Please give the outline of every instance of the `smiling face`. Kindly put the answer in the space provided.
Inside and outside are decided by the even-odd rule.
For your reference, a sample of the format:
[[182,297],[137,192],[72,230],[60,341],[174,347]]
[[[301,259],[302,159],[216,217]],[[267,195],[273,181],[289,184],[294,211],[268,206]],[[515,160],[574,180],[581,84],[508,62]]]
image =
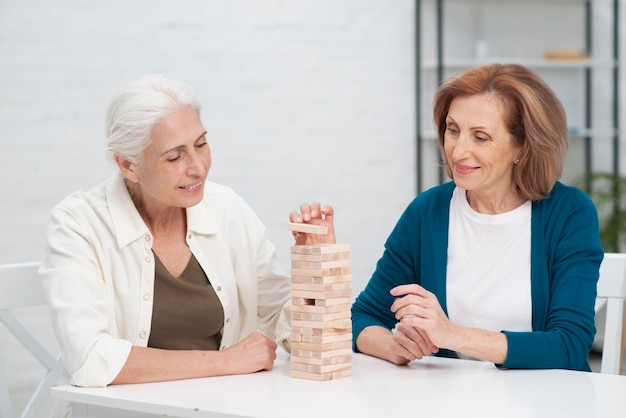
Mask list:
[[191,107],[176,107],[172,113],[155,126],[150,135],[150,144],[144,151],[142,161],[138,164],[128,163],[128,168],[125,174],[128,180],[132,182],[135,190],[134,196],[139,196],[140,202],[134,202],[148,211],[159,211],[169,207],[178,207],[187,208],[199,203],[202,199],[205,181],[211,165],[211,153],[206,137],[206,131],[203,126],[196,110]]
[[458,96],[452,100],[446,119],[446,128],[444,136],[444,151],[456,185],[471,192],[474,197],[490,200],[505,200],[518,194],[512,178],[512,171],[521,147],[513,139],[507,129],[505,124],[503,103],[493,95]]

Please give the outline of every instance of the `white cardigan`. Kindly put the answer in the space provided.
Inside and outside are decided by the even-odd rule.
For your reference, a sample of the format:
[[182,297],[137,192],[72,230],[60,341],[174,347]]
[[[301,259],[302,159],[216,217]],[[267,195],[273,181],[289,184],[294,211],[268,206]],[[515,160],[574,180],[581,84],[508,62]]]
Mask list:
[[[89,191],[73,193],[54,208],[48,230],[48,246],[39,271],[52,312],[55,331],[61,347],[64,365],[70,383],[79,386],[106,386],[117,376],[126,361],[132,346],[147,346],[151,327],[155,264],[152,249],[152,236],[136,209],[124,184],[123,176],[119,174]],[[208,182],[206,186],[203,201],[187,210],[187,244],[210,280],[223,306],[225,319],[221,349],[231,346],[258,329],[284,346],[289,342],[290,279],[278,264],[273,244],[267,239],[265,227],[244,200],[229,188]]]

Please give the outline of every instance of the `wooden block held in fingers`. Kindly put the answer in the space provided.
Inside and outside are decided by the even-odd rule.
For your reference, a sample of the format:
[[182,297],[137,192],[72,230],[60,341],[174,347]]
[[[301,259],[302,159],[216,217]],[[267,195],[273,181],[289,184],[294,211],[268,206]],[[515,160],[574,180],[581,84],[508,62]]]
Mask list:
[[325,234],[329,231],[327,226],[301,223],[296,223],[290,222],[288,225],[288,229],[292,231],[308,233],[319,234]]

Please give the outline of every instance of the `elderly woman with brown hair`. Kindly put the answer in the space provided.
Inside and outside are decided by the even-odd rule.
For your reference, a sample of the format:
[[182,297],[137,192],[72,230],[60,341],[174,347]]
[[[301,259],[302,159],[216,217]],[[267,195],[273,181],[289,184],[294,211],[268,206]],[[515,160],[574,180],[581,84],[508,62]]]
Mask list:
[[370,280],[352,307],[354,350],[401,364],[433,354],[490,361],[502,368],[558,368],[589,371],[588,355],[595,334],[594,311],[596,288],[603,251],[600,244],[597,213],[593,203],[581,190],[559,183],[568,146],[566,115],[557,97],[541,78],[524,66],[492,64],[471,69],[445,82],[437,91],[434,101],[434,118],[445,169],[452,181],[421,193],[410,203],[386,241],[385,249]]

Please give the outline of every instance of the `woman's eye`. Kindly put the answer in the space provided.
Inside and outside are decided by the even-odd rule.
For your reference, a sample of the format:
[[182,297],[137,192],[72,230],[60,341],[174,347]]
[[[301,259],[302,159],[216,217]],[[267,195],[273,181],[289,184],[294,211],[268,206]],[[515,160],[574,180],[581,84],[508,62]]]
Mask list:
[[169,158],[166,159],[167,162],[173,162],[177,161],[180,157],[178,154],[177,156]]

